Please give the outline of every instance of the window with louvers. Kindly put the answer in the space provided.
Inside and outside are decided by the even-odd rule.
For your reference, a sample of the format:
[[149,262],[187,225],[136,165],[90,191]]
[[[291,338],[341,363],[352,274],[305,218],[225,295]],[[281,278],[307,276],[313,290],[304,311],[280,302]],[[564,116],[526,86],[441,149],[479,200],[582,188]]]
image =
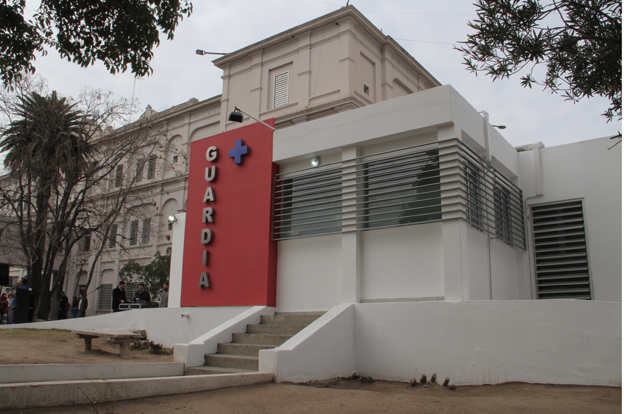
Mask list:
[[440,168],[438,150],[434,149],[381,158],[364,163],[361,172],[364,178],[364,207],[362,223],[365,229],[370,229],[382,227],[390,227],[436,221],[442,218],[441,207]]
[[510,191],[501,185],[496,184],[493,191],[494,197],[495,219],[496,237],[500,240],[509,245],[513,245],[512,228],[512,219],[511,196]]
[[117,165],[116,170],[115,178],[114,183],[114,187],[116,188],[121,187],[121,186],[123,182],[123,165]]
[[118,228],[117,224],[112,224],[109,232],[108,241],[108,248],[114,248],[116,245],[117,234]]
[[483,230],[483,213],[482,209],[483,199],[483,179],[479,167],[469,161],[464,161],[464,169],[466,184],[466,214],[468,222],[476,229]]
[[126,298],[130,301],[132,301],[134,297],[135,292],[139,291],[138,290],[138,283],[133,283],[129,282],[126,284],[126,288],[125,290],[126,294]]
[[150,238],[151,222],[151,218],[147,218],[143,220],[143,224],[141,238],[141,244],[144,245],[149,243]]
[[129,246],[133,246],[137,245],[138,229],[139,224],[138,220],[132,220],[130,223],[130,229]]
[[91,239],[91,235],[85,235],[82,241],[81,252],[85,253],[90,251]]
[[98,310],[108,310],[112,309],[112,296],[113,284],[102,284],[99,290],[98,306]]
[[147,173],[147,179],[152,179],[155,177],[156,165],[156,158],[154,157],[150,157],[147,164],[148,164]]
[[342,169],[338,167],[325,170],[315,170],[288,178],[276,177],[274,199],[275,204],[274,229],[273,237],[281,240],[290,238],[339,233],[342,229],[342,190],[341,185]]
[[288,82],[289,72],[285,72],[275,76],[274,81],[274,106],[275,108],[289,104],[288,103]]
[[536,206],[531,207],[533,232],[535,265],[537,278],[537,299],[560,299],[564,298],[581,299],[591,299],[590,277],[582,201],[573,201],[569,202]]
[[143,171],[145,160],[143,159],[139,159],[136,164],[135,179],[137,183],[142,181],[143,177]]

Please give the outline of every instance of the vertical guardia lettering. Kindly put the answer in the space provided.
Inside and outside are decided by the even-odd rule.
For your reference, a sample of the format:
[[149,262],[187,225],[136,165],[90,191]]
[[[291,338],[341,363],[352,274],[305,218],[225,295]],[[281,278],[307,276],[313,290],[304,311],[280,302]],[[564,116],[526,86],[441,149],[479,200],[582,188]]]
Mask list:
[[[201,243],[205,249],[202,256],[202,264],[205,269],[201,273],[199,280],[198,287],[203,288],[211,288],[209,272],[208,274],[210,252],[207,247],[211,244],[213,237],[211,228],[203,228],[201,232]],[[215,194],[211,184],[217,178],[217,166],[214,164],[206,167],[205,174],[205,179],[208,184],[203,200],[203,203],[210,205],[215,202]],[[202,213],[202,224],[207,225],[214,223],[213,215],[214,211],[213,207],[204,207]],[[207,161],[212,163],[216,161],[218,157],[218,149],[214,146],[210,146],[206,152],[206,157]]]

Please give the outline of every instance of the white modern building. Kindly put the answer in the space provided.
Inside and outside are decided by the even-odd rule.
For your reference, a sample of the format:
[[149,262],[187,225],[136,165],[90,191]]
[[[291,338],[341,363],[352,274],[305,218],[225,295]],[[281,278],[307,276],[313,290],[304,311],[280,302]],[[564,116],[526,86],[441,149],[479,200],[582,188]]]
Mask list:
[[[204,355],[215,351],[216,343],[277,311],[294,312],[326,311],[324,315],[279,348],[259,352],[259,370],[274,372],[278,381],[304,381],[358,373],[376,378],[407,381],[424,373],[450,377],[455,384],[481,384],[514,381],[621,386],[621,148],[606,137],[547,149],[533,136],[521,147],[513,148],[483,114],[473,107],[452,86],[442,85],[390,37],[383,34],[351,5],[213,61],[223,72],[223,94],[201,102],[193,100],[159,114],[168,131],[167,158],[180,169],[145,181],[145,190],[153,194],[158,235],[149,239],[141,260],[148,260],[156,249],[173,247],[169,309],[139,310],[132,316],[115,314],[53,324],[82,324],[93,328],[116,326],[147,330],[149,337],[175,349],[175,358],[191,366],[203,365]],[[272,163],[279,169],[265,198],[270,208],[265,233],[252,235],[267,242],[271,256],[266,286],[273,292],[266,301],[226,306],[187,306],[187,295],[208,300],[220,292],[218,274],[207,284],[205,277],[189,271],[188,263],[203,259],[184,255],[200,226],[211,229],[212,217],[199,220],[189,212],[198,204],[188,190],[191,182],[209,182],[208,172],[193,176],[193,146],[219,146],[218,174],[231,174],[255,163],[227,170],[228,153],[221,143],[238,133],[251,150],[269,143]],[[264,128],[248,116],[242,125],[227,120],[235,106],[277,128],[266,142],[255,141],[250,128]],[[114,251],[99,264],[97,284],[112,289],[123,261]],[[220,223],[222,189],[215,184],[216,202],[208,190],[199,194],[203,209],[215,207],[215,223]],[[236,231],[215,230],[215,267],[226,254],[217,247],[218,239]],[[119,225],[119,233],[131,240],[131,219]],[[236,272],[226,275],[244,292],[247,286]],[[107,296],[100,293],[98,309],[107,310]],[[168,215],[177,215],[176,223],[167,223]],[[244,251],[232,262],[247,260]],[[216,160],[199,154],[203,163]],[[203,266],[210,270],[205,252]]]

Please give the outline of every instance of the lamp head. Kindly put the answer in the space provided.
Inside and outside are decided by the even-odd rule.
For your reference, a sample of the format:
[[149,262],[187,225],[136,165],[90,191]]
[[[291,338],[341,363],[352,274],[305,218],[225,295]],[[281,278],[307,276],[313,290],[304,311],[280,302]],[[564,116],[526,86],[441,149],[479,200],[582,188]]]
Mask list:
[[242,123],[243,121],[243,114],[236,106],[234,110],[234,112],[233,110],[229,116],[228,121],[233,122]]
[[171,215],[169,216],[168,217],[168,221],[170,224],[173,223],[177,221],[177,218],[175,216]]

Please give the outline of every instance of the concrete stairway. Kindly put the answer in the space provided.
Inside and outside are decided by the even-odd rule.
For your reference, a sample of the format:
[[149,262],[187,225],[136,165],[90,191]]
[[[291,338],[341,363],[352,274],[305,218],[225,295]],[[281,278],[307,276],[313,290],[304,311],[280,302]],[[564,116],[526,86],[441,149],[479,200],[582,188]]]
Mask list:
[[263,349],[272,349],[278,347],[326,312],[276,312],[276,315],[266,316],[262,315],[260,324],[248,324],[246,333],[232,333],[232,343],[219,343],[215,354],[206,354],[204,366],[198,367],[186,367],[186,375],[198,375],[232,373],[258,372],[259,351]]

